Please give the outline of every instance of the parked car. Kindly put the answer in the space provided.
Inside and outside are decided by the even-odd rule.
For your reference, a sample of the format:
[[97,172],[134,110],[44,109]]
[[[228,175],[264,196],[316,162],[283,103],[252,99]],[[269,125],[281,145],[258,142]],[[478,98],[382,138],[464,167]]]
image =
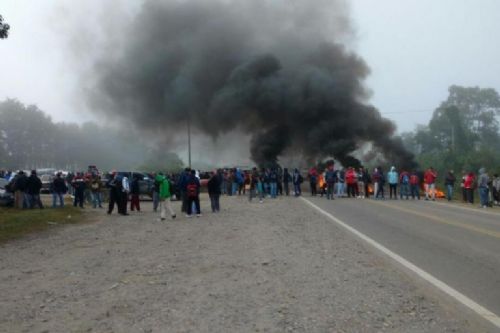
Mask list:
[[8,181],[0,178],[0,206],[9,206],[9,207],[14,205],[14,194],[7,190]]
[[54,178],[54,176],[47,174],[45,174],[40,176],[40,179],[42,183],[42,187],[40,191],[42,193],[50,193],[50,190],[51,184]]

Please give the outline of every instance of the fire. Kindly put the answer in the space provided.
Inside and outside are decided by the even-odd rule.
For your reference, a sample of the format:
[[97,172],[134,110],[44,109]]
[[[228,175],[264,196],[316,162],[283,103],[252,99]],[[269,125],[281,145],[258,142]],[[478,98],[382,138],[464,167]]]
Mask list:
[[372,185],[370,183],[368,186],[368,194],[372,195],[374,194],[374,190]]

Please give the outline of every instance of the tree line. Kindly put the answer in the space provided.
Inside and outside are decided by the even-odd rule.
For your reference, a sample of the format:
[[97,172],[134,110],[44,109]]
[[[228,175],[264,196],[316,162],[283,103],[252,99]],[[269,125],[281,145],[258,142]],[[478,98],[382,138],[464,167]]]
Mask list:
[[454,85],[449,88],[449,97],[436,108],[431,119],[427,125],[417,127],[414,131],[405,133],[402,135],[405,146],[415,154],[418,162],[421,166],[433,166],[439,171],[452,170],[456,172],[469,171],[477,172],[479,168],[484,167],[491,172],[498,172],[500,168],[500,134],[499,130],[500,100],[498,92],[491,88],[465,87]]
[[8,99],[0,103],[0,169],[19,169],[52,168],[74,171],[86,170],[89,165],[95,165],[104,170],[118,169],[127,170],[141,170],[146,167],[161,170],[178,170],[184,165],[176,154],[165,150],[161,150],[129,129],[102,126],[94,122],[87,122],[81,125],[73,123],[55,122],[44,112],[34,105],[27,106],[14,99]]

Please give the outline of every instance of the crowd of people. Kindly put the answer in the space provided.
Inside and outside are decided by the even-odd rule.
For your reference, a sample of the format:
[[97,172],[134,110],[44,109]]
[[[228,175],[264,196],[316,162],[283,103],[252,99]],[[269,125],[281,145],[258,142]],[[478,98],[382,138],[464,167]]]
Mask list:
[[[320,196],[330,200],[341,198],[408,200],[420,200],[422,196],[426,200],[435,200],[438,194],[451,201],[458,186],[461,192],[461,200],[466,203],[474,204],[476,189],[479,195],[480,207],[485,208],[500,204],[500,177],[496,174],[491,178],[483,167],[477,174],[464,171],[458,178],[451,169],[440,180],[437,171],[430,167],[424,172],[413,170],[397,170],[393,165],[386,174],[381,167],[374,168],[371,172],[365,168],[335,168],[333,163],[323,168],[313,167],[303,172],[296,168],[291,172],[286,168],[268,168],[245,170],[237,168],[220,169],[203,175],[210,200],[212,213],[220,212],[220,195],[237,196],[248,196],[249,202],[257,198],[262,203],[266,198],[274,199],[280,196],[302,196],[302,187],[308,187],[311,196]],[[65,203],[65,194],[71,195],[74,206],[83,208],[85,204],[91,205],[94,209],[103,208],[103,201],[108,201],[107,213],[111,215],[116,205],[118,214],[129,215],[127,208],[130,202],[130,211],[141,212],[139,178],[134,175],[130,179],[121,173],[111,172],[103,177],[97,170],[85,173],[81,172],[64,174],[58,171],[50,182],[49,192],[52,196],[52,207],[63,207]],[[165,220],[168,213],[172,219],[177,218],[170,202],[172,198],[182,200],[181,211],[188,217],[201,216],[200,197],[202,182],[198,171],[187,168],[178,174],[164,174],[160,172],[151,175],[151,191],[154,212],[160,209],[160,219]],[[7,189],[14,194],[15,207],[22,209],[33,208],[44,208],[40,195],[42,183],[35,169],[29,174],[21,170],[16,172],[0,170],[0,177],[9,181]],[[445,192],[437,191],[436,182],[444,184]]]
[[[302,195],[302,187],[308,187],[312,196],[320,196],[330,200],[337,198],[372,198],[378,200],[390,199],[421,200],[436,200],[436,196],[444,197],[449,201],[453,200],[456,189],[460,188],[461,198],[464,203],[474,204],[474,193],[478,190],[481,208],[485,208],[500,204],[500,179],[497,173],[490,177],[484,168],[480,169],[477,175],[473,172],[464,172],[457,178],[453,170],[449,170],[441,179],[435,169],[431,167],[424,171],[412,170],[397,170],[393,165],[386,174],[381,167],[376,167],[371,171],[363,167],[357,168],[351,167],[334,169],[334,164],[330,164],[321,170],[317,167],[313,167],[305,172],[307,184],[303,184],[304,180],[301,172],[296,168],[291,174],[287,168],[267,168],[243,171],[237,168],[231,169],[219,170],[212,175],[217,177],[220,184],[219,194],[236,195],[244,195],[248,192],[249,201],[258,196],[260,203],[266,198],[275,198],[279,195],[291,195],[298,196]],[[442,183],[445,191],[439,191],[435,184]]]

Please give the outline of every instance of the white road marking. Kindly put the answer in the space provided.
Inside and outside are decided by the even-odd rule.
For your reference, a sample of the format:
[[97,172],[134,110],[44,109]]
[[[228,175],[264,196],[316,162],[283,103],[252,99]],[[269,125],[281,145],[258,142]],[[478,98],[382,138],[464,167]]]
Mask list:
[[498,328],[500,328],[500,317],[448,285],[410,262],[382,245],[371,238],[360,232],[321,208],[316,205],[307,199],[300,197],[306,203],[334,222],[363,240],[380,251],[419,276],[456,300],[490,322]]

